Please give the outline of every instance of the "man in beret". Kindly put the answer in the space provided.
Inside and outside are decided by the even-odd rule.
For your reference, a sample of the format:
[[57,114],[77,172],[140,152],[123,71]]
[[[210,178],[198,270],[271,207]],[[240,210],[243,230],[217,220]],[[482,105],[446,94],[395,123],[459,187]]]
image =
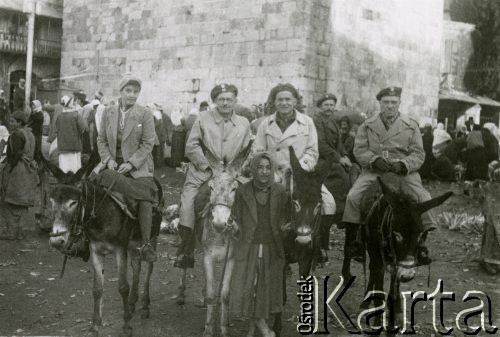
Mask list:
[[[318,163],[331,161],[333,165],[328,168],[328,174],[323,186],[322,193],[323,208],[322,211],[321,238],[322,260],[326,262],[327,258],[326,250],[329,250],[329,234],[331,225],[338,222],[342,219],[342,215],[347,194],[350,187],[349,183],[348,170],[351,165],[351,163],[343,147],[341,136],[340,129],[337,123],[334,119],[334,112],[337,101],[336,95],[330,94],[326,94],[316,103],[319,110],[314,116],[313,120],[317,131],[319,156]],[[318,164],[317,167],[325,167],[325,165]]]
[[177,259],[174,265],[180,269],[193,268],[194,262],[194,251],[195,241],[194,234],[195,216],[194,203],[201,186],[211,178],[216,164],[223,162],[228,163],[232,161],[246,148],[250,141],[250,125],[247,119],[236,114],[234,108],[237,101],[238,89],[232,84],[221,84],[214,87],[211,92],[211,99],[216,104],[215,108],[200,112],[198,117],[192,127],[186,144],[185,155],[190,161],[185,182],[181,196],[180,217],[178,230],[182,241],[177,252]]
[[[349,192],[347,197],[343,219],[346,229],[346,243],[355,241],[357,229],[362,222],[360,211],[360,206],[363,195],[376,180],[379,175],[390,172],[403,176],[410,195],[414,195],[419,203],[431,199],[430,194],[422,185],[418,170],[424,162],[425,154],[422,143],[422,138],[419,128],[418,123],[408,117],[401,114],[399,110],[402,89],[397,87],[390,87],[380,91],[376,97],[380,105],[380,114],[367,119],[359,128],[355,138],[354,156],[362,167],[362,172]],[[426,256],[417,256],[418,264],[429,264],[428,251],[424,246],[419,252]],[[422,217],[424,228],[429,229],[435,227],[427,211]],[[353,258],[357,258],[359,252],[355,251]]]

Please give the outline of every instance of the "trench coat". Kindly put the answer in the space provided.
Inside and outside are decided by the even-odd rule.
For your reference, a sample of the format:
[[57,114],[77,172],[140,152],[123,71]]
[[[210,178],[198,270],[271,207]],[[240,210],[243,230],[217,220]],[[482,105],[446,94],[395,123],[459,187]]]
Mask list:
[[316,128],[318,137],[319,163],[331,160],[333,164],[328,168],[324,165],[318,165],[318,167],[324,167],[329,170],[329,173],[323,184],[333,196],[335,201],[336,214],[341,214],[343,211],[347,194],[350,188],[349,175],[339,162],[340,158],[347,155],[344,149],[339,128],[333,117],[328,117],[318,112],[313,118]]
[[263,284],[259,284],[260,290],[256,294],[265,298],[256,298],[256,303],[264,302],[268,305],[257,305],[253,308],[254,281],[256,274],[254,267],[258,252],[257,245],[252,243],[258,220],[256,200],[254,194],[253,182],[251,181],[242,185],[237,189],[232,210],[232,215],[239,227],[240,232],[237,240],[234,244],[233,256],[235,261],[231,284],[231,307],[233,312],[245,316],[269,318],[269,314],[281,312],[283,303],[283,283],[285,259],[285,254],[282,239],[281,225],[287,222],[287,195],[284,188],[279,183],[274,183],[270,188],[270,222],[272,227],[273,243],[265,246],[262,271],[264,278]]
[[[2,200],[8,203],[20,206],[34,206],[34,192],[36,189],[36,179],[37,169],[34,161],[35,145],[35,139],[33,134],[29,128],[25,127],[13,132],[10,137],[14,137],[21,134],[25,141],[21,158],[13,168],[7,163],[1,171],[0,184],[0,196]],[[11,138],[9,138],[8,143],[11,143]]]
[[[121,149],[124,162],[129,162],[133,167],[129,174],[134,178],[153,177],[154,167],[152,153],[156,135],[153,113],[147,109],[137,104],[135,104],[127,113],[122,138]],[[116,160],[117,137],[118,121],[120,117],[119,104],[106,108],[103,114],[97,140],[99,154],[104,165],[111,159]]]
[[[430,200],[430,193],[423,187],[418,170],[424,162],[425,154],[423,147],[421,134],[417,122],[404,115],[400,114],[387,131],[379,115],[367,119],[360,127],[355,138],[354,154],[362,169],[361,174],[349,192],[342,221],[349,223],[361,223],[360,207],[362,196],[375,181],[380,173],[371,167],[376,158],[382,157],[391,162],[400,161],[405,165],[407,172],[404,178],[406,192],[418,202]],[[428,211],[422,219],[424,225],[429,225],[432,221],[428,216]]]
[[252,150],[254,154],[258,152],[266,151],[270,152],[276,165],[276,172],[280,180],[288,168],[290,168],[290,160],[288,147],[292,146],[304,170],[311,171],[315,168],[319,157],[318,146],[318,135],[313,120],[308,116],[297,111],[295,120],[283,133],[276,122],[276,113],[265,118],[258,127]]
[[[229,163],[238,156],[250,142],[250,125],[247,119],[237,115],[233,112],[232,117],[225,122],[223,118],[219,113],[217,109],[201,112],[192,127],[186,144],[185,155],[190,161],[185,181],[181,195],[180,218],[180,224],[191,229],[194,228],[195,221],[194,206],[194,200],[202,184],[211,178],[212,174],[208,168],[216,169],[212,165],[217,165],[222,162]],[[214,157],[210,160],[216,161],[217,163],[209,161],[208,157]],[[211,155],[205,154],[209,151]]]

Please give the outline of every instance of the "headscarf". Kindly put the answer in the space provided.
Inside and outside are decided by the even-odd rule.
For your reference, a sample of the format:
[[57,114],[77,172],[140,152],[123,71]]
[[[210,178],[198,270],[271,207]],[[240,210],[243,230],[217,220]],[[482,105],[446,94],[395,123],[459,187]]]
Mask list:
[[433,136],[434,137],[432,146],[434,147],[449,141],[452,140],[451,136],[444,129],[444,124],[442,123],[438,123],[437,127],[434,131]]
[[493,123],[488,122],[490,123],[484,123],[483,128],[484,128],[490,131],[491,134],[496,138],[499,143],[500,141],[500,129]]
[[40,101],[38,100],[33,100],[32,103],[33,108],[33,112],[37,112],[42,110],[42,105]]
[[183,116],[182,112],[179,107],[179,109],[177,109],[173,110],[170,117],[173,125],[175,126],[179,126],[181,125],[181,121]]
[[[253,186],[255,187],[256,193],[255,192],[256,199],[259,204],[263,205],[267,204],[269,188],[274,182],[274,170],[275,166],[271,155],[269,152],[261,152],[257,153],[250,163],[250,168],[252,173],[253,179]],[[270,179],[267,183],[263,184],[257,179],[258,173],[258,166],[260,162],[259,161],[264,158],[269,160],[271,166]]]

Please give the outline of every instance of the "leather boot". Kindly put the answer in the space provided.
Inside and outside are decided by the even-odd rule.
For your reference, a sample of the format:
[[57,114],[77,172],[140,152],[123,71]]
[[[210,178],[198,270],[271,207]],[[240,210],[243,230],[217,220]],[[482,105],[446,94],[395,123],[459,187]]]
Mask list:
[[179,224],[178,229],[178,233],[181,239],[181,242],[178,248],[176,260],[173,266],[181,269],[194,268],[194,258],[195,238],[194,231],[190,228]]
[[140,249],[140,253],[142,260],[149,262],[153,262],[157,260],[156,252],[153,246],[150,241],[151,237],[152,215],[152,203],[147,201],[139,201],[139,221],[141,233],[143,244]]
[[356,233],[355,239],[351,243],[349,248],[349,252],[350,258],[358,262],[364,262],[366,257],[365,250],[365,246],[363,238],[363,234],[364,226],[359,224],[349,223],[345,223],[345,227],[351,226],[351,233]]

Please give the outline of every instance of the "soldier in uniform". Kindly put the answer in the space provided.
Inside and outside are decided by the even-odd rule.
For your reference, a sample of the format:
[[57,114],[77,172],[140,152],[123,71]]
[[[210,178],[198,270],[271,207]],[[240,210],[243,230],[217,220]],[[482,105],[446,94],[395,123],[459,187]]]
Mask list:
[[238,90],[234,85],[222,84],[214,87],[211,92],[211,98],[216,105],[216,108],[201,112],[191,129],[186,145],[185,153],[190,162],[185,182],[181,196],[180,217],[178,230],[182,241],[177,252],[177,259],[174,266],[183,269],[194,267],[194,253],[195,239],[194,235],[195,215],[194,205],[195,199],[202,185],[212,177],[212,169],[209,160],[205,155],[206,149],[219,161],[229,163],[245,149],[250,141],[250,124],[246,118],[236,115],[234,108],[237,101]]
[[[409,194],[415,196],[417,202],[423,202],[431,199],[429,192],[423,187],[418,170],[424,162],[425,153],[423,148],[422,139],[418,123],[406,116],[401,114],[399,110],[402,89],[398,87],[390,87],[380,91],[376,97],[380,104],[381,111],[379,115],[369,118],[360,126],[355,139],[354,154],[362,169],[361,174],[352,187],[347,197],[343,218],[345,226],[352,226],[351,229],[359,227],[362,222],[360,211],[362,196],[375,181],[378,176],[386,172],[392,172],[405,177],[404,178]],[[417,264],[430,264],[426,247],[420,247],[420,251],[417,257]],[[423,224],[427,229],[435,228],[428,211],[421,216]],[[362,252],[355,248],[360,246],[355,244],[352,258],[359,258]],[[346,235],[346,242],[355,239]],[[356,230],[351,230],[349,235],[356,235]]]

